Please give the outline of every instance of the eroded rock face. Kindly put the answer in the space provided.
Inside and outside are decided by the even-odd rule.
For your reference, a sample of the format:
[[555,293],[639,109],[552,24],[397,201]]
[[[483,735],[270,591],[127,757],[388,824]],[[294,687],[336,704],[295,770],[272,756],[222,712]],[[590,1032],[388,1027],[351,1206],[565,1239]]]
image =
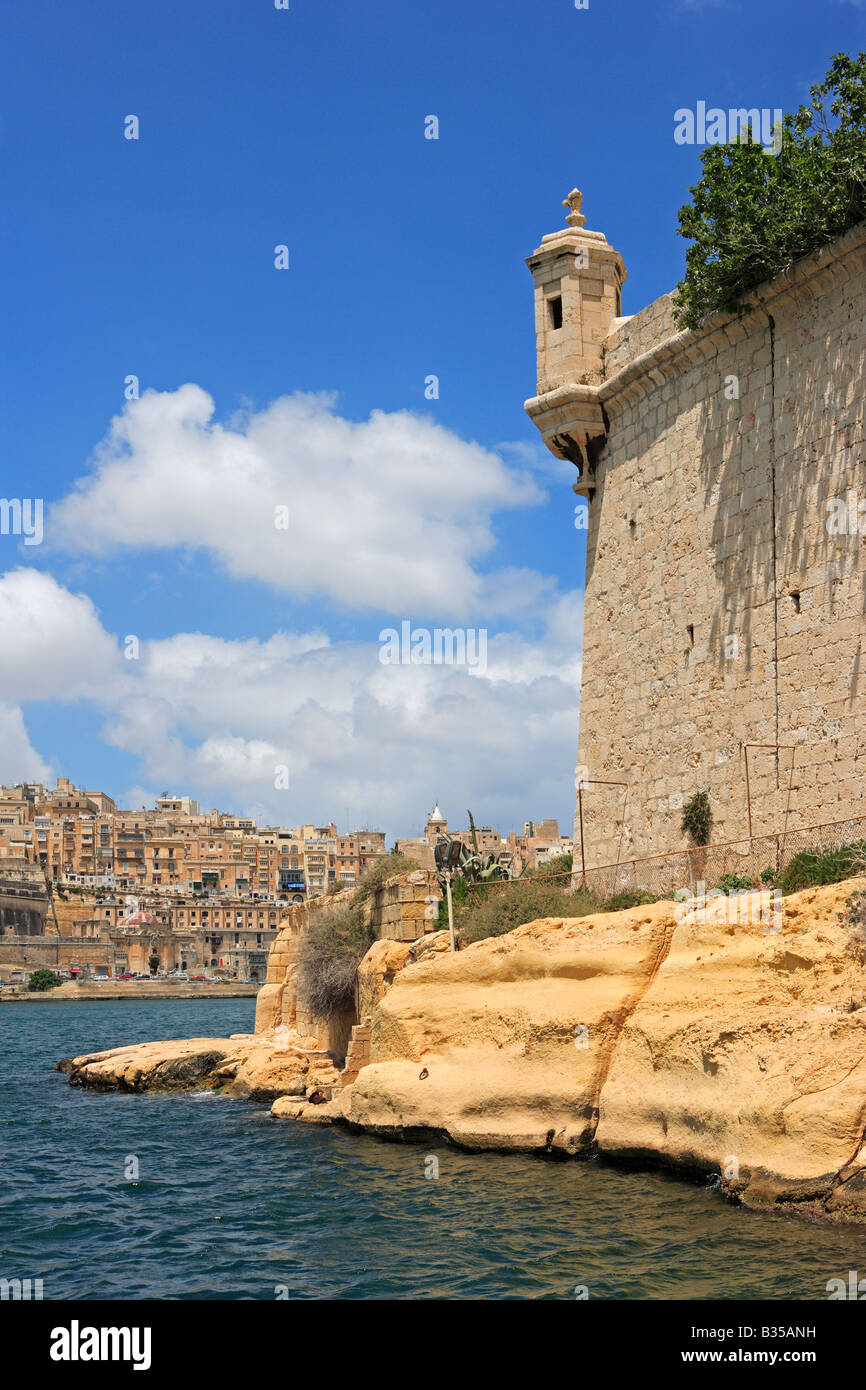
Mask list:
[[446,930],[424,935],[410,942],[381,939],[373,943],[360,963],[358,969],[358,982],[359,1014],[361,1021],[371,1015],[392,985],[399,971],[428,954],[443,954],[449,950],[449,935]]
[[601,1152],[632,1157],[648,1155],[722,1174],[723,1187],[752,1204],[815,1203],[832,1212],[866,1211],[861,1176],[866,1154],[861,1155],[866,1108],[866,972],[850,928],[840,919],[851,884],[808,890],[785,901],[778,934],[763,925],[680,923],[654,982],[624,1026],[602,1096],[596,1139]]
[[56,1067],[69,1075],[70,1085],[132,1091],[163,1091],[205,1088],[215,1089],[237,1098],[270,1103],[281,1097],[291,1096],[295,1105],[304,1106],[310,1094],[326,1092],[339,1083],[339,1074],[326,1053],[301,1049],[280,1039],[278,1043],[249,1036],[245,1038],[172,1040],[125,1047],[60,1061]]
[[783,902],[780,930],[762,922],[756,905],[754,924],[679,921],[670,902],[577,920],[536,922],[452,956],[432,958],[401,969],[373,1016],[370,1064],[328,1108],[351,1124],[386,1135],[438,1129],[466,1147],[562,1150],[649,1159],[720,1174],[723,1187],[749,1204],[790,1206],[836,1216],[866,1219],[866,972],[851,930],[840,918],[855,883],[805,891]]
[[400,971],[373,1016],[370,1063],[336,1103],[347,1122],[385,1134],[409,1130],[445,1130],[457,1143],[478,1148],[586,1150],[592,1142],[598,1118],[598,1099],[618,1038],[665,951],[672,928],[671,903],[662,908],[647,908],[624,924],[623,913],[579,920],[550,919],[530,924],[497,939],[478,943],[456,954],[428,954]]
[[382,939],[373,943],[358,966],[358,981],[359,1017],[363,1020],[374,1011],[392,984],[396,975],[403,967],[410,952],[412,943]]
[[238,1044],[232,1040],[197,1039],[141,1044],[63,1060],[55,1068],[68,1073],[70,1085],[133,1091],[189,1089],[213,1077],[238,1049]]
[[763,922],[757,904],[750,924],[740,902],[739,923],[693,921],[671,902],[579,919],[540,920],[452,955],[435,939],[416,962],[401,943],[377,943],[363,970],[372,1011],[370,1061],[342,1091],[330,1056],[297,1033],[150,1044],[63,1060],[71,1083],[134,1090],[218,1084],[234,1095],[273,1101],[272,1113],[324,1125],[335,1120],[385,1136],[416,1137],[443,1133],[467,1148],[603,1154],[719,1174],[725,1191],[749,1204],[866,1221],[866,971],[862,944],[845,920],[845,904],[862,880],[799,893],[783,902],[780,923]]

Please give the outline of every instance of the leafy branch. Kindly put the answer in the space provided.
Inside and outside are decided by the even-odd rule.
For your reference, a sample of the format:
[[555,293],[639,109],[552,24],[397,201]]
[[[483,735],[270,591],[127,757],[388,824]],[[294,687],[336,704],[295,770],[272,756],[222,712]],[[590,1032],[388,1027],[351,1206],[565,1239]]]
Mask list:
[[830,242],[866,218],[866,51],[855,57],[836,53],[824,81],[810,88],[811,102],[783,118],[778,156],[769,157],[751,129],[732,144],[710,146],[702,152],[703,177],[690,191],[693,200],[678,211],[679,234],[693,242],[686,251],[686,272],[673,297],[675,316],[680,327],[696,328],[714,312],[742,315],[751,309],[742,301],[756,286],[785,272],[802,256]]

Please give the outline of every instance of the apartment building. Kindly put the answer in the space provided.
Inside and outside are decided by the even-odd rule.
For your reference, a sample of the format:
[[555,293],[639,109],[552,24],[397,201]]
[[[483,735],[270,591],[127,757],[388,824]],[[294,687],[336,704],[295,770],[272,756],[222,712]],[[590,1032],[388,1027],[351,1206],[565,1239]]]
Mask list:
[[59,778],[55,789],[32,783],[0,789],[0,867],[13,861],[41,866],[49,880],[74,887],[138,894],[148,891],[298,902],[326,893],[331,886],[353,887],[385,851],[385,832],[367,830],[340,834],[335,824],[259,828],[253,818],[224,814],[215,809],[203,813],[194,798],[162,794],[152,809],[120,810],[105,793],[93,793],[74,787],[68,779]]

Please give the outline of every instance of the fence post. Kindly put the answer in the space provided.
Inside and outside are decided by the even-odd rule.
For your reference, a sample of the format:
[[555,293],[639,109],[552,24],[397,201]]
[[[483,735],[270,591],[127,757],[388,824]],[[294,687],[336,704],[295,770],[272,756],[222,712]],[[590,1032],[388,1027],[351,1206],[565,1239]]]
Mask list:
[[578,784],[579,820],[580,832],[581,864],[582,888],[586,892],[586,883],[585,860],[584,837],[582,795],[582,783],[579,779]]

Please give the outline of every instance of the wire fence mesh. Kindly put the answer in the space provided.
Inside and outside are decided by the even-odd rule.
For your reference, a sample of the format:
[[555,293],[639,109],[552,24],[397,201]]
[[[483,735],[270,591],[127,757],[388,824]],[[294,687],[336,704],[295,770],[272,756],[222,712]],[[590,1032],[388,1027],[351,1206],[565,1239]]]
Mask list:
[[[774,835],[765,835],[646,857],[623,860],[613,864],[585,869],[585,875],[578,866],[569,873],[544,876],[546,882],[560,882],[563,888],[575,891],[583,888],[602,900],[645,892],[657,898],[669,898],[680,889],[695,892],[699,883],[714,887],[729,874],[748,881],[755,887],[762,886],[762,875],[778,874],[795,855],[804,851],[823,852],[854,844],[866,844],[866,816],[801,828]],[[518,883],[528,881],[524,878],[470,886],[470,895],[475,896],[482,888],[485,896],[507,891]]]

